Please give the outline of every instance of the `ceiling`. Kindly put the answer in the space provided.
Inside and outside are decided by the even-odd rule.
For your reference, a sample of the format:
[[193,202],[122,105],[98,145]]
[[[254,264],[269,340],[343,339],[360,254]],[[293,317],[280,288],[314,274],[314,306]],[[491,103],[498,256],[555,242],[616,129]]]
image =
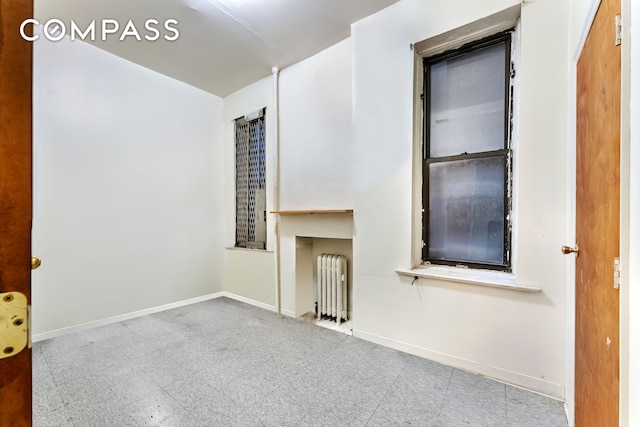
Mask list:
[[[35,18],[43,24],[53,18],[61,19],[69,34],[72,20],[83,32],[92,21],[96,21],[96,40],[90,43],[121,57],[219,96],[223,97],[270,74],[274,65],[282,69],[323,50],[350,35],[350,24],[393,4],[399,0],[36,0],[35,5]],[[107,41],[101,41],[101,24],[104,19],[115,19],[121,27],[117,33],[107,35]],[[179,37],[176,41],[167,41],[162,37],[174,35],[162,27],[166,19],[175,19]],[[158,20],[159,39],[155,41],[144,40],[145,35],[151,37],[155,34],[145,28],[145,21],[151,18]],[[129,36],[123,41],[119,40],[129,20],[132,20],[142,40]]]

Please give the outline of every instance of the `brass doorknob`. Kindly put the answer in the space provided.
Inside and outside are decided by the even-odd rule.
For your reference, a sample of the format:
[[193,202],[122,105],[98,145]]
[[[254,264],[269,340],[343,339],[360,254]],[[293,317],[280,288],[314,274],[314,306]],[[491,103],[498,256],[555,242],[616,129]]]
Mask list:
[[32,256],[31,261],[31,268],[32,270],[36,269],[40,266],[42,262],[41,261],[38,257],[34,256]]
[[577,257],[579,254],[579,248],[577,244],[575,247],[565,246],[562,246],[561,250],[563,254],[568,255],[566,254],[575,253]]

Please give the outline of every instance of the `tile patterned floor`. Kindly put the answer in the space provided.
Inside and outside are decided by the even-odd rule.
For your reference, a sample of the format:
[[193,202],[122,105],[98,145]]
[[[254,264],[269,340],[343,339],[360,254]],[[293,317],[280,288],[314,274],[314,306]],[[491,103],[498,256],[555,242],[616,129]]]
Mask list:
[[382,426],[405,425],[428,426],[566,426],[567,422],[561,402],[462,371],[228,299],[221,298],[40,342],[34,344],[34,426],[41,426],[318,426]]

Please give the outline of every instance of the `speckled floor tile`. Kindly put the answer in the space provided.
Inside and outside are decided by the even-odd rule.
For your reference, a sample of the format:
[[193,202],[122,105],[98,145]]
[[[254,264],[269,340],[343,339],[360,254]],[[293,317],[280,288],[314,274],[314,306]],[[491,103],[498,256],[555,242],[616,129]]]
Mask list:
[[439,426],[567,426],[562,403],[475,375],[225,298],[220,298],[196,304],[35,343],[33,354],[34,425],[38,427],[189,426],[392,426],[396,425]]

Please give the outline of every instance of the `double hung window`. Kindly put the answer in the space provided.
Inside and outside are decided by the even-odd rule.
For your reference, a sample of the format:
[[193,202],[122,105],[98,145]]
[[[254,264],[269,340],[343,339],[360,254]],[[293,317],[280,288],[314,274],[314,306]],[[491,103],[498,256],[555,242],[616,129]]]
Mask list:
[[511,146],[513,90],[512,80],[514,73],[511,57],[512,31],[507,31],[470,43],[459,48],[424,59],[424,117],[422,177],[423,181],[423,261],[431,263],[511,271],[511,226],[510,222],[512,161]]

